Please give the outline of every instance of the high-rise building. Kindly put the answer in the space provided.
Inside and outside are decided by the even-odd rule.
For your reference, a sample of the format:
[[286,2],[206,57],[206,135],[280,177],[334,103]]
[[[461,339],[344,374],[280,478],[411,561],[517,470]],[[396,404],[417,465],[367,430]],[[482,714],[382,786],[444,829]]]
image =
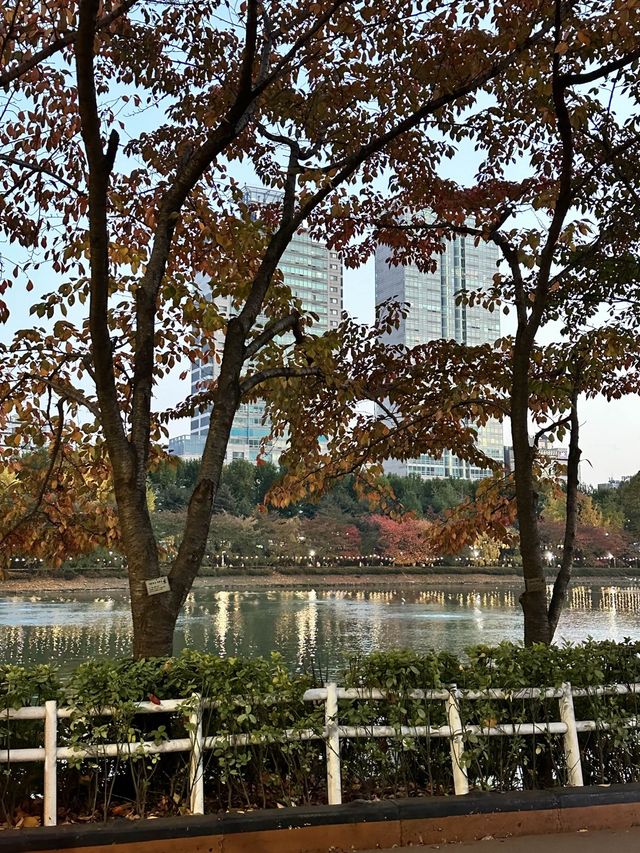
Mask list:
[[[498,248],[482,241],[476,247],[472,238],[460,236],[448,241],[442,254],[437,256],[433,272],[422,272],[414,265],[389,265],[390,249],[382,244],[377,248],[375,260],[376,305],[390,299],[409,304],[408,314],[398,327],[385,338],[391,344],[403,345],[409,348],[440,338],[450,339],[471,345],[491,343],[500,336],[500,312],[490,312],[477,304],[472,307],[456,304],[456,294],[464,290],[469,291],[491,286],[498,259]],[[458,458],[448,450],[439,459],[424,455],[411,460],[387,460],[384,467],[387,472],[406,476],[412,474],[427,478],[450,478],[479,479],[487,475],[487,471]],[[503,433],[501,424],[493,420],[478,430],[478,447],[489,457],[503,463]]]
[[[311,333],[320,334],[338,326],[343,304],[343,268],[338,253],[313,239],[303,229],[293,237],[278,266],[293,295],[301,301],[303,310],[315,313],[318,318],[310,329]],[[227,449],[226,463],[236,459],[244,459],[255,462],[265,438],[269,435],[270,425],[264,419],[265,407],[263,402],[241,404],[234,420]],[[211,409],[192,417],[190,435],[170,439],[169,451],[184,458],[196,458],[201,456],[209,425]],[[202,382],[216,377],[218,365],[214,357],[193,363],[191,370],[191,389],[194,394],[202,387]],[[283,197],[276,191],[248,187],[245,191],[245,201],[260,205],[277,203]],[[261,457],[276,463],[284,446],[279,442],[262,450]],[[222,313],[231,314],[231,297],[217,301]],[[289,341],[291,337],[283,336],[280,340]],[[220,351],[225,340],[220,338]]]
[[[539,440],[538,445],[538,460],[541,465],[543,473],[548,476],[555,477],[564,482],[567,482],[566,467],[568,462],[569,452],[568,448],[563,446],[553,444],[546,436],[542,436]],[[504,461],[506,470],[509,474],[515,470],[515,460],[513,446],[505,446],[504,451]],[[533,446],[534,440],[530,435],[529,440],[529,444]]]

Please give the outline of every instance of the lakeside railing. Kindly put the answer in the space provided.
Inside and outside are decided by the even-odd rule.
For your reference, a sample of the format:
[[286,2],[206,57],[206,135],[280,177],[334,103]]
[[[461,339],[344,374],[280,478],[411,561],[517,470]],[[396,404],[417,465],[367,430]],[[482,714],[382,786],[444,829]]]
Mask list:
[[[571,787],[584,785],[578,736],[580,732],[607,731],[611,726],[606,721],[575,719],[574,698],[640,694],[640,684],[619,684],[589,688],[573,688],[568,681],[558,688],[494,688],[483,690],[460,690],[455,687],[438,690],[411,690],[406,692],[406,699],[444,704],[447,724],[440,726],[343,725],[340,721],[339,704],[340,700],[384,702],[394,696],[394,692],[371,688],[342,688],[333,683],[307,690],[303,696],[304,702],[324,703],[324,726],[317,729],[287,729],[276,735],[254,734],[203,735],[203,710],[215,707],[215,702],[195,694],[188,698],[136,703],[132,708],[135,715],[175,714],[184,716],[189,736],[160,741],[139,741],[65,746],[58,743],[58,720],[72,718],[76,709],[49,701],[42,705],[0,711],[0,719],[8,721],[44,721],[43,746],[0,750],[0,764],[41,762],[44,766],[43,821],[45,826],[57,825],[58,763],[90,757],[108,758],[185,752],[189,754],[190,811],[194,814],[204,813],[204,754],[222,745],[244,746],[264,743],[323,740],[325,744],[327,795],[329,805],[342,803],[341,743],[348,739],[395,738],[447,738],[450,743],[450,755],[455,795],[464,795],[470,790],[465,755],[465,741],[468,736],[509,737],[552,734],[563,736],[563,752],[567,782]],[[461,702],[481,700],[541,700],[558,699],[558,720],[552,721],[487,725],[462,724]],[[623,728],[639,728],[639,716],[628,716],[622,722]],[[95,716],[108,717],[114,713],[114,709],[103,709]],[[245,699],[238,697],[238,705],[242,705]]]

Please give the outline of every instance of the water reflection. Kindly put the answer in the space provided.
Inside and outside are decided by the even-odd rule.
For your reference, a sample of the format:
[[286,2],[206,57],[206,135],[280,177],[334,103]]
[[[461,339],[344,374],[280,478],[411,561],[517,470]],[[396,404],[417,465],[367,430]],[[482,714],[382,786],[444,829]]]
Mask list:
[[[312,660],[326,670],[335,670],[349,654],[402,646],[422,650],[432,647],[457,651],[476,642],[495,643],[505,639],[519,640],[522,635],[522,618],[514,589],[476,589],[460,586],[437,589],[387,590],[354,589],[330,590],[213,591],[199,588],[189,595],[177,627],[176,648],[191,646],[225,655],[282,653],[289,664],[297,668]],[[130,623],[126,593],[107,595],[84,594],[68,595],[6,596],[0,599],[0,636],[5,660],[16,662],[57,661],[67,665],[92,655],[107,657],[130,654]],[[581,585],[571,588],[567,609],[560,620],[558,640],[578,641],[587,638],[622,640],[626,636],[640,638],[640,587],[592,587]]]

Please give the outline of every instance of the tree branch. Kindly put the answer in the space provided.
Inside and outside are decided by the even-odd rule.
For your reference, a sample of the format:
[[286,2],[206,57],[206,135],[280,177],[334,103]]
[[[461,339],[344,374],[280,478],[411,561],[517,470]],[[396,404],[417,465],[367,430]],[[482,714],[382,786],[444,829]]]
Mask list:
[[13,165],[41,174],[51,177],[71,190],[80,196],[82,193],[76,186],[52,170],[40,164],[31,162],[5,154],[0,154],[0,160]]
[[[134,367],[131,424],[131,440],[140,460],[146,460],[149,448],[150,412],[153,377],[156,309],[156,298],[164,276],[176,226],[183,206],[190,193],[215,159],[240,132],[250,116],[259,96],[277,76],[315,32],[317,27],[311,27],[294,45],[286,55],[286,64],[279,63],[277,71],[252,85],[252,70],[256,58],[258,1],[254,0],[248,5],[243,56],[238,88],[230,107],[204,142],[189,159],[166,192],[159,206],[156,228],[147,269],[136,293],[136,336],[134,350]],[[259,74],[263,75],[265,58],[263,53]],[[241,320],[237,317],[233,321],[244,328]],[[333,4],[336,8],[345,0]]]
[[62,398],[74,401],[92,413],[95,417],[99,419],[101,415],[100,407],[96,402],[87,397],[79,390],[52,377],[51,378],[33,375],[32,378],[37,381],[43,382]]
[[578,416],[579,374],[574,377],[571,399],[570,421],[571,425],[569,451],[567,466],[567,481],[566,514],[562,561],[561,566],[555,581],[548,613],[551,640],[556,629],[565,601],[570,581],[574,555],[577,524],[577,498],[579,467],[581,452],[579,445],[579,423]]
[[41,505],[52,476],[62,444],[62,436],[64,425],[64,421],[63,400],[59,400],[57,404],[58,414],[58,423],[55,435],[49,464],[33,505],[26,513],[14,522],[6,533],[0,539],[0,549],[16,533],[18,529],[28,522],[38,511]]
[[298,54],[301,49],[328,23],[339,8],[347,3],[347,0],[334,0],[327,10],[316,20],[314,24],[293,43],[291,47],[278,63],[274,67],[273,71],[259,82],[254,91],[257,97],[276,80],[281,73]]
[[250,342],[245,348],[244,361],[248,360],[255,356],[261,348],[274,338],[300,325],[300,314],[296,312],[281,319],[270,322],[259,335],[254,338]]
[[238,97],[245,97],[251,93],[253,78],[253,69],[256,52],[257,36],[257,20],[258,4],[257,0],[248,0],[247,7],[247,18],[245,28],[245,50],[242,62],[240,73],[238,89]]
[[537,431],[534,437],[533,444],[534,447],[538,448],[540,439],[547,433],[551,432],[560,426],[568,424],[571,422],[571,415],[567,415],[567,416],[556,421]]
[[90,267],[90,315],[89,320],[96,387],[105,438],[108,444],[116,478],[120,474],[126,476],[124,467],[132,462],[131,452],[122,421],[116,387],[112,345],[109,330],[108,300],[109,296],[109,244],[107,210],[107,202],[110,174],[117,144],[117,134],[111,132],[106,155],[103,149],[95,83],[94,60],[94,38],[99,0],[80,0],[78,29],[76,44],[76,73],[81,130],[88,163]]
[[248,377],[240,383],[240,391],[243,396],[260,384],[274,378],[302,378],[308,376],[313,376],[318,377],[322,376],[322,372],[320,368],[308,367],[282,367],[267,368],[259,372]]
[[492,240],[500,249],[509,267],[511,273],[514,286],[514,299],[517,317],[519,326],[526,324],[527,318],[526,290],[521,268],[518,257],[518,253],[516,249],[506,236],[495,229],[490,235]]
[[[344,160],[342,168],[301,206],[289,222],[283,214],[280,227],[274,234],[254,280],[254,285],[239,316],[248,329],[259,313],[276,266],[292,235],[321,203],[340,185],[351,177],[368,158],[384,149],[387,145],[419,125],[423,120],[462,97],[475,91],[481,86],[501,73],[518,56],[541,39],[547,31],[549,25],[545,24],[536,34],[525,39],[501,60],[494,63],[450,91],[425,102],[422,107],[400,121],[384,133],[375,137]],[[291,157],[288,175],[290,180]]]
[[[0,74],[0,88],[8,89],[9,84],[39,65],[43,61],[70,45],[77,39],[80,29],[80,24],[77,30],[69,30],[61,34],[50,44],[38,51],[32,56],[15,66],[6,70]],[[100,31],[107,28],[115,21],[128,12],[139,0],[124,0],[119,6],[107,14],[95,19],[95,31]]]
[[426,223],[416,226],[412,224],[406,225],[398,223],[392,225],[384,224],[380,226],[386,229],[421,230],[436,231],[445,230],[456,234],[467,235],[490,240],[499,247],[509,267],[514,285],[516,310],[519,322],[526,323],[527,316],[526,309],[526,293],[517,251],[506,235],[502,234],[499,230],[513,213],[512,208],[508,205],[487,231],[483,229],[465,225],[456,225],[451,223],[440,221],[432,223]]
[[563,75],[562,82],[564,86],[568,86],[584,84],[596,81],[615,71],[619,71],[629,65],[640,57],[640,48],[637,49],[627,54],[588,72]]
[[548,292],[551,267],[560,234],[573,199],[572,187],[574,148],[574,139],[570,116],[566,101],[566,87],[560,71],[561,56],[556,50],[562,39],[562,0],[556,0],[554,51],[552,62],[552,96],[556,117],[556,123],[561,145],[561,161],[559,185],[554,211],[548,231],[546,241],[540,256],[536,296],[527,329],[529,339],[533,340],[540,323],[545,306],[545,298]]

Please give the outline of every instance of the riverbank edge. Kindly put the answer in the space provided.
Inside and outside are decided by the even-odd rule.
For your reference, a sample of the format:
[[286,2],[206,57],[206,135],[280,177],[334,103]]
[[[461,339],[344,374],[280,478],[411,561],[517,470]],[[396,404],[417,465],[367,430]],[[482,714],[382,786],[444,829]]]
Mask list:
[[[500,587],[511,588],[523,585],[522,576],[515,574],[505,575],[477,572],[467,574],[457,573],[419,574],[391,573],[377,574],[364,572],[358,575],[341,573],[292,575],[275,572],[268,574],[253,575],[241,574],[216,577],[209,576],[196,578],[193,588],[242,591],[278,589],[373,588],[413,589],[438,588],[445,586]],[[79,576],[74,578],[35,577],[31,579],[9,579],[3,582],[0,588],[3,593],[64,592],[126,590],[129,580],[125,577],[89,577]],[[578,575],[573,576],[573,583],[584,584],[591,586],[619,586],[640,581],[636,576],[582,576]]]

